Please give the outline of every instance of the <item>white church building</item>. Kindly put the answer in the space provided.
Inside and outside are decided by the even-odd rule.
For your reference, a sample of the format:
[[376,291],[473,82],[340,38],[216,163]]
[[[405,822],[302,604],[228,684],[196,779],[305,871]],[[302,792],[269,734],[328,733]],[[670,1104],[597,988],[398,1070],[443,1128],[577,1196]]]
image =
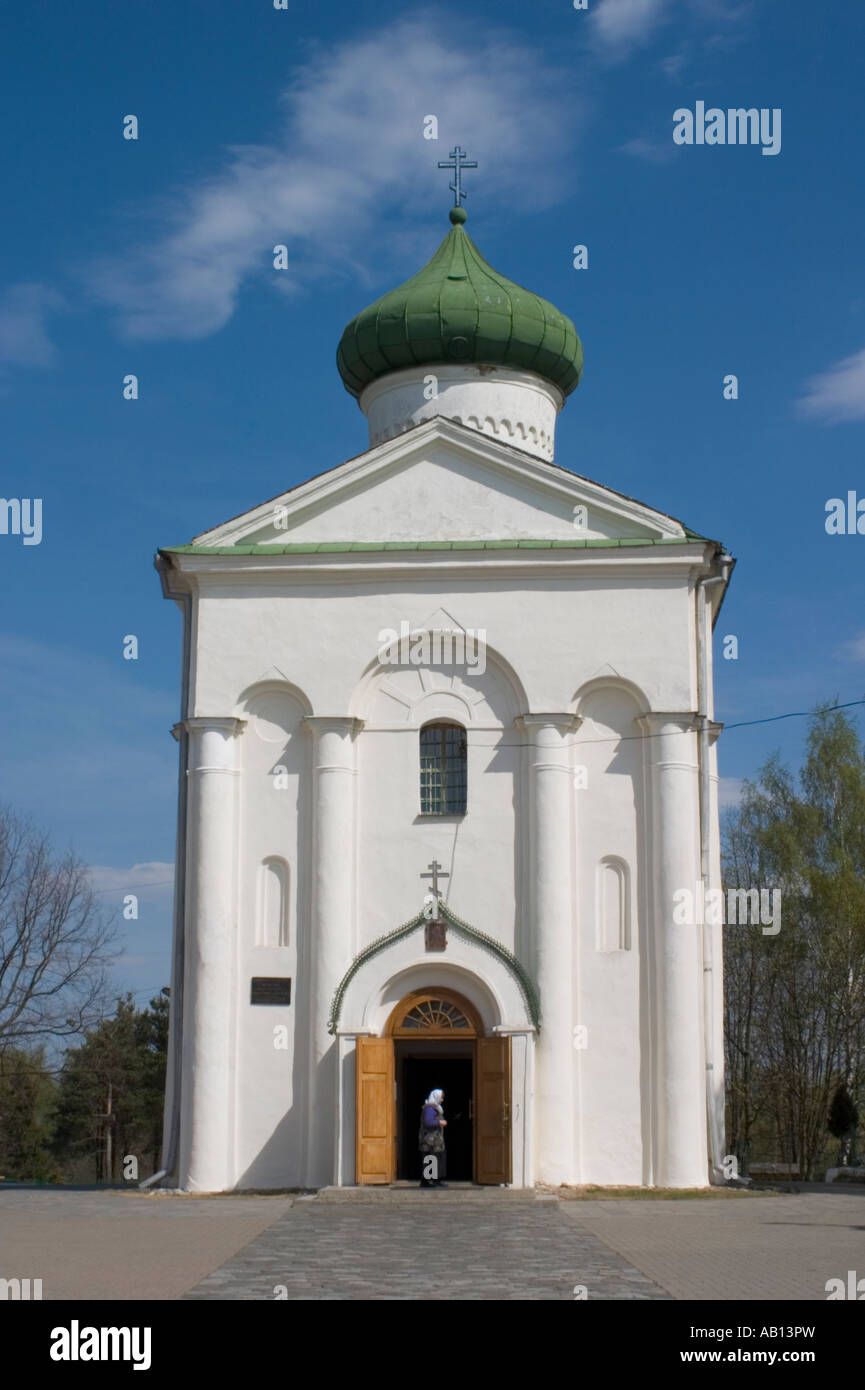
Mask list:
[[498,1185],[581,1184],[701,1187],[720,1179],[724,1140],[721,926],[673,921],[675,894],[721,887],[711,635],[733,563],[720,544],[554,459],[555,418],[581,377],[582,351],[572,323],[550,304],[491,269],[471,242],[459,205],[440,249],[419,274],[366,309],[344,330],[337,363],[370,428],[365,452],[156,557],[164,592],[181,609],[184,635],[176,901],[163,1168],[165,1185],[196,1191],[417,1182],[419,1106],[433,1086],[445,1090],[449,1180]]

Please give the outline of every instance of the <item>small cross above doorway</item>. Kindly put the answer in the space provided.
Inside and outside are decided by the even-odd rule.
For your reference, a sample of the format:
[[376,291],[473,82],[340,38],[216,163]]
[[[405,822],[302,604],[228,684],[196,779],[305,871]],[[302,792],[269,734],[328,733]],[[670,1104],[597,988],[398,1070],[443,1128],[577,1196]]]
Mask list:
[[422,879],[432,879],[432,890],[437,898],[441,896],[438,885],[438,881],[439,877],[446,878],[450,877],[449,873],[443,871],[441,866],[435,858],[428,866],[429,872],[419,874]]
[[429,872],[421,873],[420,878],[432,880],[432,902],[424,909],[427,920],[425,927],[425,946],[427,951],[442,951],[446,949],[447,940],[446,931],[446,924],[439,916],[439,907],[441,896],[439,885],[439,878],[447,878],[451,876],[443,870],[436,858],[428,866]]

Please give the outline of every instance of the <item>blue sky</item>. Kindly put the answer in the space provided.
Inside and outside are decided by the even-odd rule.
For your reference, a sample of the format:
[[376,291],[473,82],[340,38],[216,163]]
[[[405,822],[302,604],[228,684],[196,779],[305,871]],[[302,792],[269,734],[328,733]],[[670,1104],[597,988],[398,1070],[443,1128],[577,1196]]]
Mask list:
[[[584,379],[559,419],[557,461],[721,538],[739,561],[716,634],[739,637],[739,661],[717,661],[717,717],[732,724],[865,694],[864,536],[827,536],[825,502],[864,487],[865,317],[861,75],[865,6],[845,0],[826,10],[804,0],[590,0],[584,12],[567,0],[423,6],[329,3],[276,10],[270,0],[159,0],[133,6],[90,0],[85,27],[78,6],[18,4],[5,6],[0,75],[5,167],[0,284],[1,494],[43,499],[42,544],[0,534],[0,669],[5,733],[0,797],[86,859],[109,909],[139,891],[141,918],[127,925],[116,980],[144,1001],[168,981],[171,865],[174,857],[180,623],[151,566],[156,546],[179,543],[364,449],[366,424],[335,372],[335,347],[349,317],[424,264],[447,230],[448,177],[434,167],[458,141],[481,166],[466,177],[468,230],[492,265],[551,300],[574,319],[585,349]],[[695,105],[781,109],[782,149],[773,157],[754,146],[675,146],[672,112]],[[798,762],[804,720],[729,731],[719,746],[727,798],[775,747]],[[122,638],[134,632],[141,646],[137,663],[122,660]],[[288,245],[291,269],[272,270],[274,244]],[[423,116],[439,117],[439,142],[422,139]],[[122,400],[125,374],[139,376],[140,399]],[[572,268],[572,246],[589,246],[589,270]],[[722,399],[725,374],[739,377],[739,400]],[[125,115],[139,117],[138,141],[121,138]]]

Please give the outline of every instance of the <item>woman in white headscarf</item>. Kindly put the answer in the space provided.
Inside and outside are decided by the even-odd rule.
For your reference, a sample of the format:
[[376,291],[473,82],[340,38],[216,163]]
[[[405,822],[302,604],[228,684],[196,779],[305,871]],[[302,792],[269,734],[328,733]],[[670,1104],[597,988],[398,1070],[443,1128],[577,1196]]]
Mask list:
[[422,1172],[420,1187],[445,1187],[446,1155],[443,1129],[447,1124],[443,1112],[443,1090],[433,1089],[422,1106],[418,1143],[421,1159]]

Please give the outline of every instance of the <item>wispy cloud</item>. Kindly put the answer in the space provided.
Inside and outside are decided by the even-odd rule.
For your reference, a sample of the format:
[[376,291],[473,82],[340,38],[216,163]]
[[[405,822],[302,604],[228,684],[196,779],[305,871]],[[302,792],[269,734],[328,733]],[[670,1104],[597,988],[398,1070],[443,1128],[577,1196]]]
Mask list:
[[122,660],[122,627],[113,638],[113,658],[31,637],[0,633],[0,704],[16,734],[4,749],[2,797],[42,824],[51,824],[62,845],[84,853],[83,842],[97,832],[102,844],[133,827],[142,862],[148,854],[164,852],[165,828],[158,809],[176,794],[177,745],[168,733],[177,716],[176,694],[169,688],[162,692],[145,682],[145,666]]
[[103,895],[134,893],[141,893],[147,891],[159,891],[166,896],[174,887],[174,867],[173,863],[157,862],[134,864],[128,868],[119,868],[103,866],[91,866],[89,872],[93,890]]
[[[283,97],[284,120],[270,144],[230,148],[220,172],[161,201],[153,216],[162,219],[152,240],[114,260],[90,268],[92,291],[119,311],[121,330],[132,339],[199,338],[220,330],[233,313],[242,285],[254,276],[267,277],[277,288],[301,292],[317,279],[367,271],[383,255],[376,225],[392,212],[403,236],[421,214],[427,227],[433,197],[445,212],[448,178],[434,167],[459,142],[482,166],[485,210],[526,194],[526,164],[539,147],[545,150],[545,165],[532,167],[531,206],[546,206],[568,190],[555,165],[571,146],[581,99],[574,93],[573,72],[556,67],[514,35],[492,33],[470,19],[460,18],[460,46],[455,48],[439,15],[422,14],[320,53],[296,73]],[[273,270],[273,246],[287,245],[289,269]],[[423,139],[424,116],[438,116],[439,140]]]
[[[128,740],[130,727],[169,730],[176,717],[176,698],[171,691],[156,690],[137,677],[138,666],[123,659],[122,633],[114,636],[112,653],[101,655],[29,636],[3,632],[0,636],[0,699],[5,710],[13,709],[17,717],[25,717],[29,724],[57,732],[59,742],[77,749],[85,744],[88,733],[97,741],[106,735]],[[94,700],[100,703],[100,722],[95,728],[93,716]],[[58,711],[65,706],[66,714],[61,722]],[[10,743],[7,754],[17,751]]]
[[653,37],[659,25],[667,20],[670,0],[601,0],[592,13],[592,24],[596,42],[611,57],[625,57],[636,47],[646,43]]
[[737,807],[740,802],[745,779],[737,778],[727,778],[721,777],[718,783],[718,797],[719,809],[724,810]]
[[802,415],[832,423],[865,419],[865,348],[863,350],[840,361],[826,371],[811,378],[805,385],[805,394],[798,403],[798,409]]
[[671,138],[666,141],[650,137],[636,137],[620,147],[621,151],[649,162],[658,164],[667,162],[675,156],[675,147]]
[[0,294],[0,368],[10,366],[33,367],[49,366],[56,360],[56,350],[46,331],[45,321],[47,313],[60,311],[64,306],[64,299],[58,292],[40,283],[24,283],[11,286]]
[[857,636],[843,643],[840,649],[840,654],[848,660],[859,661],[865,661],[865,630]]
[[724,48],[741,41],[742,32],[753,8],[749,2],[732,6],[728,0],[601,0],[592,8],[590,21],[595,47],[602,56],[613,62],[623,61],[638,49],[647,46],[665,26],[674,22],[677,38],[688,35],[677,51],[661,60],[660,67],[668,77],[676,77],[694,53],[704,53],[715,47]]
[[672,79],[677,77],[687,62],[688,55],[684,47],[662,59],[659,66],[666,76]]

